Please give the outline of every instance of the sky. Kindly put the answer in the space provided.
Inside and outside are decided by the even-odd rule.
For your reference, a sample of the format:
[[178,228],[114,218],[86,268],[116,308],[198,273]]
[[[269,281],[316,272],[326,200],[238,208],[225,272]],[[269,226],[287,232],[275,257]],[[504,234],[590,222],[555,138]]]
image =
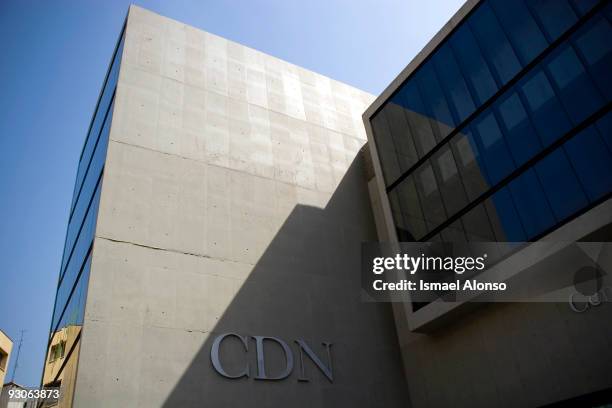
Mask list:
[[[38,386],[41,378],[73,187],[79,156],[103,80],[129,5],[130,0],[0,0],[0,36],[3,40],[0,61],[0,257],[4,262],[0,268],[0,328],[16,343],[5,382],[13,379],[16,349],[21,330],[26,330],[14,381],[27,386]],[[134,3],[158,13],[232,40],[377,95],[384,89],[461,6],[464,0],[303,0],[236,0],[216,1],[194,0],[134,1]]]

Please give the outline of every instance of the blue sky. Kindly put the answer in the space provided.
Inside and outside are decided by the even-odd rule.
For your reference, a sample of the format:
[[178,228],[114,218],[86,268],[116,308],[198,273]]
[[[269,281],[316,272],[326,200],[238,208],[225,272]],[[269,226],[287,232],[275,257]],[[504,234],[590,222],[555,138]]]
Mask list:
[[[0,0],[0,36],[3,40],[0,62],[0,206],[0,259],[4,260],[0,273],[0,328],[17,342],[21,328],[26,330],[15,381],[25,385],[37,386],[40,380],[69,208],[78,159],[85,135],[107,67],[130,2],[126,0]],[[464,0],[370,0],[267,0],[221,1],[185,0],[163,1],[135,1],[140,6],[243,44],[378,95],[462,4]],[[13,357],[6,380],[10,381],[15,361]]]

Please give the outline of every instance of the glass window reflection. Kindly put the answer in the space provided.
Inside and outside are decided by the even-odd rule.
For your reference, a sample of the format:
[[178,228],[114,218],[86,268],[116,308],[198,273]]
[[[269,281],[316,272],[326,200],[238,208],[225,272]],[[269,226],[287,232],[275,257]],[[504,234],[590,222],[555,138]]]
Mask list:
[[511,93],[501,99],[497,107],[501,121],[511,153],[517,165],[521,165],[541,151],[542,147],[538,135],[533,127],[521,100],[517,93]]
[[522,0],[506,1],[508,0],[491,0],[490,3],[501,25],[508,36],[516,53],[524,66],[529,63],[535,58],[547,47],[548,43],[527,7]]
[[550,73],[555,85],[559,91],[559,95],[562,102],[574,123],[579,124],[603,105],[603,99],[593,83],[572,47],[568,45],[557,50],[553,54],[548,60],[546,65]]
[[465,76],[467,80],[468,85],[472,91],[477,105],[480,105],[487,101],[499,89],[490,70],[468,25],[464,23],[451,38],[450,43]]
[[565,218],[587,205],[587,199],[579,182],[578,181],[566,156],[563,149],[557,149],[546,156],[536,164],[535,169],[545,194],[550,205],[557,220],[561,220]]
[[533,169],[529,169],[515,179],[509,184],[509,188],[518,213],[528,238],[532,238],[553,225],[556,221],[553,215],[536,174]]
[[500,84],[505,84],[511,79],[520,71],[521,67],[520,63],[490,6],[485,3],[480,6],[473,14],[473,18],[469,19],[469,24],[472,29],[485,57],[491,64]]
[[568,141],[564,146],[570,161],[578,176],[590,200],[594,201],[612,191],[612,155],[611,151],[605,144],[599,133],[595,127],[591,126],[580,133]]

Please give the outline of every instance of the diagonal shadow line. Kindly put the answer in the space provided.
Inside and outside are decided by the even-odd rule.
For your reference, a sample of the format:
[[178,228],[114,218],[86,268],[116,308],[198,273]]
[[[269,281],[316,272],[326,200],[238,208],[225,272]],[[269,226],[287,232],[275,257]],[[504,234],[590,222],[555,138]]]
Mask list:
[[[141,370],[151,381],[140,385],[140,403],[143,407],[157,405],[163,400],[163,407],[229,407],[246,405],[260,407],[376,407],[404,406],[408,401],[401,357],[391,310],[388,304],[362,303],[360,299],[360,245],[362,241],[375,241],[376,237],[364,174],[362,155],[357,155],[324,208],[297,204],[222,312],[215,315],[203,316],[204,320],[212,318],[217,322],[210,329],[169,329],[150,326],[144,329],[144,337],[157,336],[156,346],[144,347]],[[250,378],[228,379],[215,372],[210,359],[210,350],[215,336],[225,332],[279,337],[289,344],[293,351],[295,362],[293,373],[283,381],[260,381],[253,379],[256,369],[255,341],[250,337],[248,353],[237,338],[228,338],[223,342],[222,360],[227,372],[240,372],[248,362],[250,369]],[[332,342],[334,382],[330,383],[316,366],[305,356],[304,361],[308,382],[298,382],[299,362],[298,349],[294,341],[303,338],[322,360],[328,361],[322,341]],[[272,342],[265,342],[266,370],[271,376],[283,370],[284,356],[281,348]],[[216,294],[227,290],[219,277],[210,281],[210,298],[200,298],[205,309],[215,310]],[[180,378],[173,385],[172,378]],[[150,394],[150,405],[145,401]]]

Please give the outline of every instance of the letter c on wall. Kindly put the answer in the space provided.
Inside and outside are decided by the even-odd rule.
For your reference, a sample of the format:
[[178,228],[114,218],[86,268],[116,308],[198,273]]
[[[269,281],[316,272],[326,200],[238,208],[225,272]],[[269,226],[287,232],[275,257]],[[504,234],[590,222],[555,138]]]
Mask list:
[[249,364],[247,363],[244,370],[234,375],[231,375],[226,372],[221,363],[219,353],[220,346],[223,340],[227,337],[232,336],[240,339],[244,347],[245,351],[248,351],[248,341],[246,336],[244,337],[234,333],[226,333],[220,335],[216,337],[213,343],[211,350],[211,361],[214,368],[219,374],[227,378],[234,379],[245,377],[249,377]]

